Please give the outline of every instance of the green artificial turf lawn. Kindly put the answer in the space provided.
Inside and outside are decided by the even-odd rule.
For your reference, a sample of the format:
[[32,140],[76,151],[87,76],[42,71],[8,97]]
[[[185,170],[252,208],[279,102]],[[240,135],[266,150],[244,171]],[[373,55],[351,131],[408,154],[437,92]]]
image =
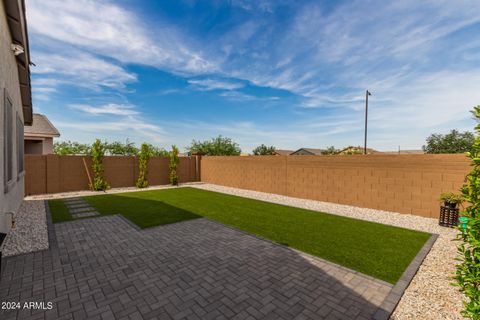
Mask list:
[[49,200],[49,206],[50,210],[52,213],[52,219],[53,223],[61,222],[66,221],[72,220],[71,214],[70,214],[68,209],[63,200],[57,199],[59,200]]
[[[411,261],[429,238],[431,234],[359,220],[234,196],[192,188],[178,188],[124,193],[84,197],[84,199],[99,211],[102,215],[121,214],[142,228],[202,217],[207,218],[322,258],[393,284],[398,280]],[[55,220],[59,221],[65,215],[61,212]],[[57,216],[55,208],[51,208],[53,215]]]

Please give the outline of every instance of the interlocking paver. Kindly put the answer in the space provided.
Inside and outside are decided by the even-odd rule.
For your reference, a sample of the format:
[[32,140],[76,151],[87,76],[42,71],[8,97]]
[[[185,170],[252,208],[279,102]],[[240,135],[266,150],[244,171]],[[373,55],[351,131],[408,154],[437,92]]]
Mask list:
[[[49,227],[50,249],[42,252],[4,258],[0,288],[0,300],[53,301],[54,309],[48,311],[34,310],[0,311],[0,319],[28,317],[71,319],[300,319],[370,319],[391,290],[391,286],[384,283],[323,261],[204,219],[200,219],[142,230],[135,228],[122,217],[117,215],[72,221]],[[80,202],[77,198],[69,203]]]

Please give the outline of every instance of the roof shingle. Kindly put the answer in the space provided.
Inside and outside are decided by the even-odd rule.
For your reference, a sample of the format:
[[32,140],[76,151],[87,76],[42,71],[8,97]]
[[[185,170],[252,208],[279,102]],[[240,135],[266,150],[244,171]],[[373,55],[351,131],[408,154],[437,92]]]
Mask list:
[[33,114],[33,121],[32,126],[25,126],[24,131],[26,137],[30,136],[43,137],[59,137],[60,135],[59,131],[55,128],[45,115],[39,114]]

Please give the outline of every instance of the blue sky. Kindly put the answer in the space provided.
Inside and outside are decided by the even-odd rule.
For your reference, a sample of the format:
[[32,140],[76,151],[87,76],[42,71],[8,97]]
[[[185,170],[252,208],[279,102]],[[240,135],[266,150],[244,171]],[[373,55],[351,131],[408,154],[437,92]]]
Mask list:
[[237,141],[245,152],[262,143],[282,149],[321,148],[333,145],[338,147],[363,144],[364,93],[367,88],[374,94],[370,97],[369,146],[380,150],[419,149],[431,132],[445,133],[452,129],[471,130],[474,124],[468,111],[480,101],[480,1],[412,1],[320,1],[248,0],[210,1],[180,0],[176,1],[26,0],[30,37],[31,57],[36,66],[32,68],[34,111],[46,114],[62,133],[61,139],[89,142],[96,138],[125,141],[149,142],[164,148],[176,143],[182,150],[194,139],[207,139],[221,134]]

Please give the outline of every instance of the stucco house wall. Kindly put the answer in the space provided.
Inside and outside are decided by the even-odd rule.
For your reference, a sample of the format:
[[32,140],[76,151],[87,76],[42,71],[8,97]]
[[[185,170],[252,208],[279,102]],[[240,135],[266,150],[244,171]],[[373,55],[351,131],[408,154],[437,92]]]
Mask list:
[[38,155],[47,154],[53,154],[53,138],[49,138],[37,139],[39,140],[29,139],[25,139],[25,154],[40,154]]
[[[6,11],[4,6],[4,2],[0,0],[0,233],[8,233],[11,225],[11,216],[5,213],[19,210],[24,194],[24,173],[18,173],[18,163],[17,159],[19,152],[17,145],[17,132],[16,128],[17,124],[17,114],[23,125],[24,121],[22,107],[22,100],[20,91],[19,78],[16,59],[11,49],[12,39],[7,21]],[[13,106],[13,114],[12,118],[13,124],[13,135],[12,139],[13,149],[12,155],[13,171],[13,177],[7,189],[4,185],[5,170],[4,151],[5,142],[4,130],[6,123],[4,119],[5,97],[7,94]]]

